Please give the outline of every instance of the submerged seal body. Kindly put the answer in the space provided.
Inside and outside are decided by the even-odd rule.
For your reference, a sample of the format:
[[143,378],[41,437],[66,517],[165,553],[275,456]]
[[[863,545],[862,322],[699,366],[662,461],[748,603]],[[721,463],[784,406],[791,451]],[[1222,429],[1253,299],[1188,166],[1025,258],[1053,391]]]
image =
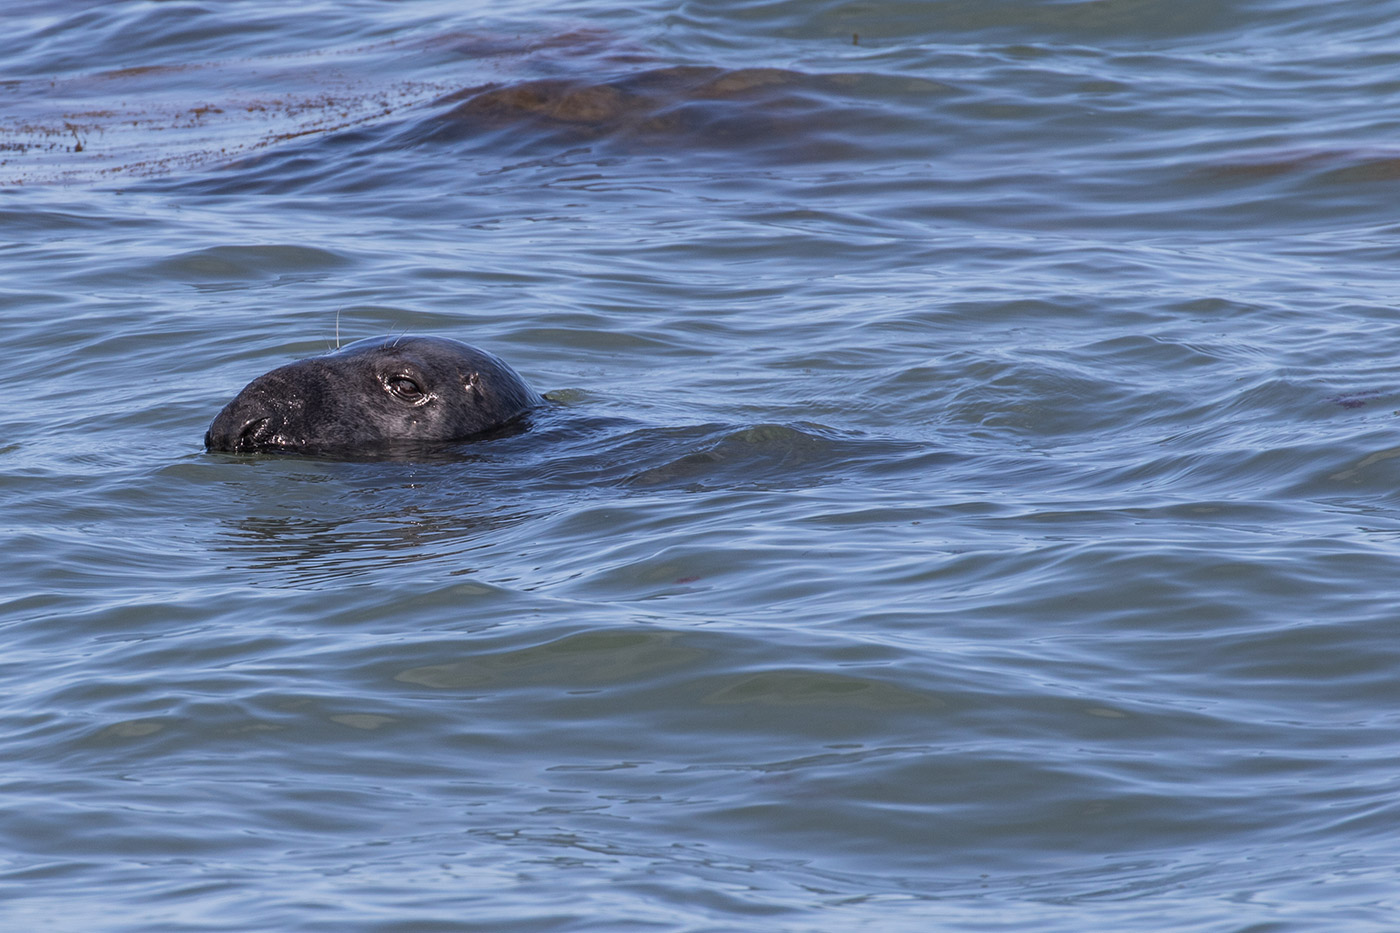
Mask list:
[[513,369],[492,354],[449,338],[426,336],[383,336],[356,341],[333,353],[284,365],[252,381],[215,417],[204,438],[207,450],[229,452],[291,452],[315,454],[372,454],[469,439],[501,427],[544,402]]

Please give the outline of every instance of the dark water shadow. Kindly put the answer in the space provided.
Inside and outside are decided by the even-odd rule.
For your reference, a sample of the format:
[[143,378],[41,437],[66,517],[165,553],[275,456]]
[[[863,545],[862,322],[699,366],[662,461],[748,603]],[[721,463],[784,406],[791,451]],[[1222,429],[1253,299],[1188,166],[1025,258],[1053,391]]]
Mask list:
[[6,82],[0,89],[8,118],[0,128],[0,186],[184,179],[200,191],[272,183],[312,184],[334,174],[345,184],[363,183],[390,154],[427,146],[519,156],[586,146],[616,147],[633,152],[750,152],[811,160],[864,151],[893,99],[927,101],[952,89],[929,79],[871,73],[813,73],[773,67],[730,68],[659,61],[634,44],[598,29],[530,37],[454,34],[259,58],[118,69]]
[[[627,71],[610,75],[581,74],[467,88],[434,101],[434,111],[410,123],[387,141],[390,146],[440,145],[487,139],[497,151],[518,154],[583,146],[654,152],[656,147],[761,154],[801,154],[804,159],[840,158],[860,147],[850,130],[861,122],[862,105],[856,98],[872,76],[856,74],[818,74],[768,67],[732,69],[698,65],[679,65]],[[942,89],[933,82],[919,81],[928,90]]]

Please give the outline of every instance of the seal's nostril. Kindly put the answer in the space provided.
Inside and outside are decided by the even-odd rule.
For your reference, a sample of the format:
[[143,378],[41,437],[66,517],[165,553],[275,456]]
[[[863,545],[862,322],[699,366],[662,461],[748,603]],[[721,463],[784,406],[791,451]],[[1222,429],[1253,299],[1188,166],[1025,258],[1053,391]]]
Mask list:
[[262,417],[251,420],[244,425],[235,444],[235,449],[250,450],[256,448],[259,442],[268,434],[269,418]]

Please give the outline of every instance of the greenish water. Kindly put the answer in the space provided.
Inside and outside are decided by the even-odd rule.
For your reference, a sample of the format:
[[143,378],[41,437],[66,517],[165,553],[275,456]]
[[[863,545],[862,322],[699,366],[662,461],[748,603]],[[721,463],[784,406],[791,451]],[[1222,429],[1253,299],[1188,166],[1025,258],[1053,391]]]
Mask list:
[[[0,14],[0,327],[13,375],[0,398],[0,617],[4,776],[0,778],[0,916],[6,929],[376,931],[1393,930],[1397,924],[1397,541],[1396,116],[1400,4],[1093,2],[511,4],[473,15],[448,2],[271,4],[186,3],[20,4]],[[256,374],[362,336],[439,333],[491,349],[557,402],[525,432],[409,464],[207,455],[200,439],[217,410]]]

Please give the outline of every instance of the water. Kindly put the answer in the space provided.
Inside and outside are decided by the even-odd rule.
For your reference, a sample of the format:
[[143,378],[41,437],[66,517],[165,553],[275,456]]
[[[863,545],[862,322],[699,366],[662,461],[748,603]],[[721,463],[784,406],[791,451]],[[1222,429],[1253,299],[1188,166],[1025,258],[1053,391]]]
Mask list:
[[[0,914],[4,928],[86,931],[1393,930],[1400,923],[1394,578],[1399,556],[1396,285],[1400,3],[899,2],[606,4],[517,0],[475,13],[452,3],[46,3],[9,4],[0,41],[0,307],[10,378],[0,401],[4,774],[0,779]],[[206,455],[199,442],[216,411],[254,375],[352,339],[396,331],[446,334],[492,349],[556,402],[527,432],[411,464]]]

